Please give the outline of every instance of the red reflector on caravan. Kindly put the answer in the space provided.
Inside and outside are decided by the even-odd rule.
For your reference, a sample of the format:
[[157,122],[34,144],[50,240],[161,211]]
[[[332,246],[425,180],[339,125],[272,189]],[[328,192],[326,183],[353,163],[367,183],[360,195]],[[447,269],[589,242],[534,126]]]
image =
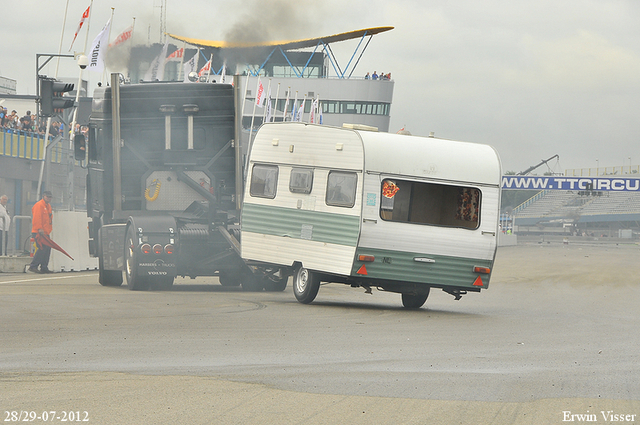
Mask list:
[[366,265],[364,263],[358,270],[356,273],[362,275],[366,275],[368,274],[366,269]]
[[483,286],[483,284],[482,280],[480,276],[478,276],[475,281],[474,280],[473,286]]

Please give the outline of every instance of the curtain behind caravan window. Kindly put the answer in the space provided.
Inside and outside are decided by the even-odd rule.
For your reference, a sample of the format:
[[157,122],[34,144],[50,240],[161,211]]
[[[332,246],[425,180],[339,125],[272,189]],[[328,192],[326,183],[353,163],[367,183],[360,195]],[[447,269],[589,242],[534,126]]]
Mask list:
[[276,195],[276,191],[278,175],[278,166],[254,164],[252,171],[250,190],[250,195],[256,197],[263,197],[273,199]]
[[478,188],[390,179],[385,179],[382,183],[382,191],[380,215],[383,220],[473,229],[477,229],[479,225],[479,217],[481,198],[481,192]]
[[330,171],[328,176],[326,198],[326,204],[332,206],[346,207],[350,208],[354,206],[355,202],[357,182],[357,174],[349,172]]
[[300,193],[307,194],[311,193],[312,189],[313,177],[313,169],[299,168],[292,168],[290,176],[289,188],[292,193]]

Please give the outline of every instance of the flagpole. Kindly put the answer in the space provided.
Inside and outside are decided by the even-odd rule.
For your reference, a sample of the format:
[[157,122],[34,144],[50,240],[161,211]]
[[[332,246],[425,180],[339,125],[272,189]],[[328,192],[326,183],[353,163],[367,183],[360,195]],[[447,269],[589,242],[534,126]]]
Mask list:
[[[256,101],[253,102],[254,105],[253,108],[251,123],[250,130],[250,142],[252,141],[253,137],[253,129],[255,114],[256,107],[257,105],[257,101],[258,89],[256,89]],[[260,77],[258,74],[258,82],[257,87],[261,86],[260,85]]]
[[[64,31],[66,23],[68,8],[69,0],[67,0],[66,3],[64,17],[63,21],[61,34],[59,47],[58,54],[59,55],[61,54],[61,50],[63,41]],[[60,56],[58,56],[57,61],[55,74],[55,78],[57,78],[59,68]]]
[[[37,191],[37,197],[39,200],[42,182],[44,171],[44,166],[46,162],[47,144],[49,138],[51,125],[51,115],[47,119],[44,142],[43,160],[42,160],[41,164],[39,177]],[[67,0],[65,10],[61,34],[56,67],[54,78],[58,79],[57,78],[59,67],[60,57],[63,40],[64,32],[66,21],[68,9],[69,0]],[[37,118],[40,119],[39,113]]]
[[178,81],[183,81],[184,79],[184,70],[183,68],[184,64],[184,60],[186,53],[186,41],[183,41],[183,46],[182,51],[183,51],[179,69],[178,72]]
[[[277,106],[278,102],[279,94],[280,83],[278,83],[275,100],[275,103],[274,108],[277,113]],[[275,118],[276,114],[274,112],[272,115],[272,121],[275,122]]]
[[210,82],[211,72],[213,64],[212,62],[213,54],[214,53],[211,53],[210,58],[209,64],[209,68],[207,78],[207,83],[209,83]]
[[[133,17],[132,28],[130,39],[130,49],[129,54],[131,54],[131,50],[133,46],[133,41],[135,26],[135,21],[136,19],[137,18]],[[127,78],[130,79],[130,70],[128,67],[127,72]]]
[[248,73],[247,72],[247,77],[245,83],[243,100],[242,104],[241,115],[241,122],[244,115],[244,112],[246,101],[248,87],[250,74]]
[[262,123],[264,124],[266,118],[267,112],[267,110],[270,106],[271,102],[270,95],[271,79],[270,77],[268,84],[267,93],[267,95],[269,98],[265,100],[270,103],[269,104],[268,106],[264,108],[263,115],[263,119]]
[[[109,28],[108,36],[107,41],[107,46],[110,42],[111,38],[110,39],[112,26],[113,21],[114,13],[115,8],[113,6],[111,9],[112,11],[110,20],[111,24]],[[103,70],[102,81],[106,81],[107,69],[106,62]]]
[[286,114],[289,104],[290,91],[290,87],[289,85],[287,92],[287,94],[282,116],[283,120],[281,121],[285,122],[286,118]]

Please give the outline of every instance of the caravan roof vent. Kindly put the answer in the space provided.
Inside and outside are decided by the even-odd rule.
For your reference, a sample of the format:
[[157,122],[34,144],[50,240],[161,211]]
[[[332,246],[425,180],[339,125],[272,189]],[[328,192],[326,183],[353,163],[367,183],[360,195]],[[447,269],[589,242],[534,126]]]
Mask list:
[[362,124],[357,124],[343,123],[343,128],[346,128],[355,130],[368,131],[377,132],[379,131],[377,127],[370,126]]

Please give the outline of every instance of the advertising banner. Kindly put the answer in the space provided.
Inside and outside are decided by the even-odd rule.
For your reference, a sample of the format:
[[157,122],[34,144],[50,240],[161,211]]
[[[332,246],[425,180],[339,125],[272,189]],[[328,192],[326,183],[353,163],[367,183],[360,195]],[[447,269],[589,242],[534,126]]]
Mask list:
[[582,190],[605,191],[632,192],[640,192],[640,177],[572,177],[550,176],[523,176],[509,175],[502,177],[502,189],[531,190]]

